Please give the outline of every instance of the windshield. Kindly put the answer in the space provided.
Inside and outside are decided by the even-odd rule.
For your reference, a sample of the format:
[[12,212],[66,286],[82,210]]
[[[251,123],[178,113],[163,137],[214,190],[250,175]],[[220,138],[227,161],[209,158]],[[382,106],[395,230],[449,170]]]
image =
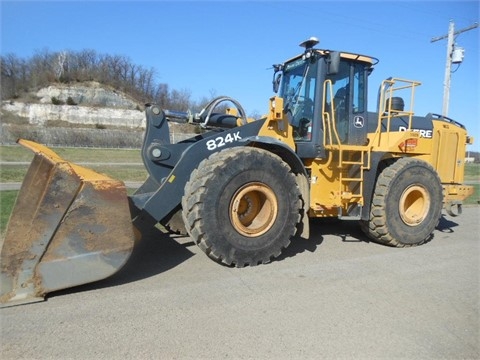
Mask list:
[[316,69],[317,62],[312,62],[311,59],[298,59],[284,65],[283,73],[279,91],[279,96],[284,99],[284,111],[289,118],[289,122],[294,129],[294,135],[296,140],[311,141],[311,135],[315,97]]

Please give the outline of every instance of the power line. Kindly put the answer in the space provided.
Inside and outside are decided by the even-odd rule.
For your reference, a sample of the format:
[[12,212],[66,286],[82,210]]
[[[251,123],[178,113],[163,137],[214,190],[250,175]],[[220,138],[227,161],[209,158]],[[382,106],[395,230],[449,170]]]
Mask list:
[[[453,35],[454,36],[458,35],[459,34],[478,27],[480,25],[477,23],[474,24],[468,27],[454,32]],[[450,31],[448,34],[441,36],[432,38],[431,41],[431,42],[435,42],[449,37],[450,33]]]

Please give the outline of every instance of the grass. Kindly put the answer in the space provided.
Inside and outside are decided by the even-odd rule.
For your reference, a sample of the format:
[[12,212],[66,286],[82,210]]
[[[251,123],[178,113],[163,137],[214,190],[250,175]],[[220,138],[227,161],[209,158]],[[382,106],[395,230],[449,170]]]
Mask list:
[[[95,171],[106,175],[114,179],[125,181],[141,182],[145,181],[148,175],[147,171],[142,166],[122,165],[107,166],[103,165],[93,165],[88,167]],[[0,174],[0,182],[4,183],[13,182],[22,182],[26,174],[29,165],[8,165],[2,167]]]
[[[137,166],[131,165],[89,165],[88,168],[100,173],[104,174],[114,179],[125,181],[145,181],[148,175],[147,170],[141,165]],[[28,165],[3,165],[0,174],[0,182],[4,183],[11,182],[22,182],[28,169]]]
[[[68,161],[77,162],[98,162],[129,163],[142,163],[141,153],[141,149],[114,149],[70,148],[50,148],[54,151],[61,157]],[[5,162],[30,162],[33,157],[33,152],[19,145],[14,145],[12,146],[0,146],[0,161]]]
[[472,195],[463,202],[466,205],[480,204],[480,164],[465,164],[465,181],[474,187],[474,194]]
[[33,153],[27,149],[19,145],[15,145],[13,146],[0,146],[0,160],[3,162],[30,162],[33,157]]
[[1,191],[0,200],[0,234],[4,234],[11,212],[13,209],[18,192],[19,191]]
[[0,173],[0,182],[4,183],[11,182],[21,182],[25,176],[26,173],[28,168],[28,165],[2,165]]
[[464,204],[467,205],[480,204],[480,184],[476,183],[478,184],[472,184],[474,188],[474,194],[472,195],[464,201]]
[[[52,148],[58,155],[66,160],[76,163],[89,162],[87,167],[116,179],[124,181],[144,181],[148,175],[146,170],[143,165],[140,149],[131,150],[129,149],[100,149],[78,148]],[[29,150],[18,145],[14,146],[0,146],[0,161],[5,162],[24,162],[27,164],[21,165],[10,165],[3,164],[0,173],[0,182],[21,182],[25,176],[29,164],[33,158],[33,153]],[[115,163],[115,165],[104,165],[105,162]],[[94,163],[103,163],[97,165]],[[139,165],[131,165],[132,163]]]
[[114,179],[125,181],[129,181],[142,182],[146,180],[148,176],[148,171],[143,167],[143,163],[141,166],[124,165],[114,166],[103,166],[95,165],[87,166],[91,169],[101,173],[105,174]]
[[466,164],[465,167],[465,180],[470,181],[471,181],[475,180],[480,182],[480,164]]

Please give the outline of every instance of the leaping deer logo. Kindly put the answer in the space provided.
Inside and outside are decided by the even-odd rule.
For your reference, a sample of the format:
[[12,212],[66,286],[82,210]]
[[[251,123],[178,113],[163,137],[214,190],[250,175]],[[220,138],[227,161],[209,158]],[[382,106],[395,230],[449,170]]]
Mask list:
[[354,119],[354,127],[357,128],[363,128],[364,126],[364,118],[361,116],[355,116]]

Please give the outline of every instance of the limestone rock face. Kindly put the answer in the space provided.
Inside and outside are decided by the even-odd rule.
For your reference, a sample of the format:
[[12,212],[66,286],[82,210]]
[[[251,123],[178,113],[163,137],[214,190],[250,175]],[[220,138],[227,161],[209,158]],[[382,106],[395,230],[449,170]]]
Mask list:
[[[140,148],[142,144],[144,131],[146,127],[146,118],[143,104],[138,103],[124,94],[108,87],[104,87],[97,82],[72,84],[53,84],[34,93],[29,93],[24,99],[14,99],[2,101],[0,111],[0,145],[14,144],[17,138],[24,138],[36,141],[47,145],[58,146],[68,146],[119,147]],[[195,125],[171,123],[169,125],[171,143],[175,143],[192,137],[196,135]]]
[[84,106],[104,107],[129,109],[133,110],[138,108],[138,103],[128,97],[124,94],[115,90],[102,87],[99,83],[93,82],[72,85],[66,84],[58,84],[46,87],[39,90],[36,95],[39,99],[40,103],[47,104],[52,104],[52,97],[66,103],[68,98],[71,98],[76,104]]
[[119,127],[138,128],[145,128],[145,115],[143,111],[135,110],[108,108],[99,108],[88,106],[83,106],[40,104],[17,102],[3,102],[2,109],[13,113],[23,118],[26,118],[30,124],[43,126],[47,125],[49,121],[60,121],[78,125],[99,125]]
[[[57,84],[40,89],[36,94],[38,101],[33,102],[13,101],[3,101],[2,106],[2,112],[7,111],[19,117],[26,119],[29,124],[43,126],[49,125],[49,122],[64,122],[80,126],[85,125],[89,126],[94,125],[134,128],[145,128],[145,115],[139,104],[121,92],[106,88],[95,82],[71,85],[65,84]],[[52,98],[56,99],[61,105],[52,104]],[[70,97],[70,104],[72,100],[75,105],[67,105],[67,101]]]

